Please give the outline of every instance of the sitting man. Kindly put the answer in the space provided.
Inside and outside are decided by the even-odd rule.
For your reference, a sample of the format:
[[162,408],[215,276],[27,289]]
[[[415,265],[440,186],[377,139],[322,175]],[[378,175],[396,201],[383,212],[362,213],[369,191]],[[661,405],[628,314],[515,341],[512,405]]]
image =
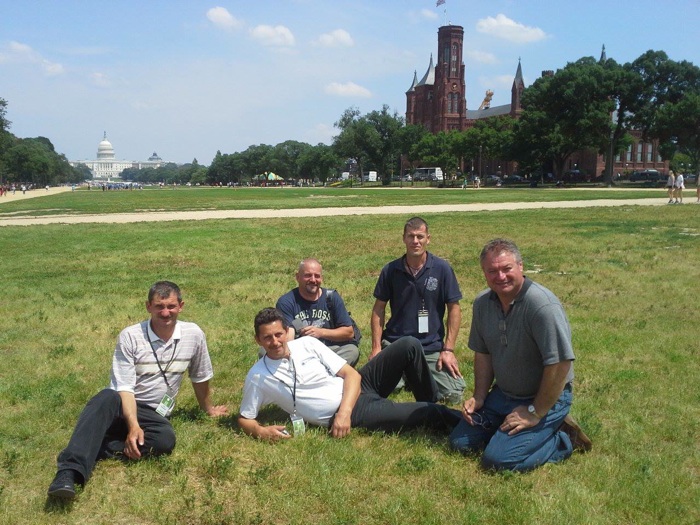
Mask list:
[[[290,415],[295,433],[303,432],[305,423],[329,427],[332,437],[344,437],[355,427],[391,432],[423,426],[450,432],[461,419],[459,412],[434,403],[438,392],[419,342],[413,337],[403,338],[388,346],[358,372],[314,337],[305,337],[288,341],[289,335],[286,317],[276,309],[267,307],[258,313],[254,322],[256,342],[263,347],[266,353],[248,372],[243,389],[243,397],[238,421],[243,431],[250,436],[273,441],[290,437],[284,425],[263,426],[256,419],[261,408],[270,404],[277,405]],[[403,374],[410,380],[416,402],[399,403],[385,399],[394,389]]]
[[359,359],[358,341],[355,337],[352,320],[339,293],[333,289],[322,288],[323,280],[322,266],[317,259],[308,258],[301,261],[295,276],[298,286],[278,299],[276,307],[284,315],[288,325],[293,327],[297,336],[311,336],[318,339],[354,367]]
[[155,282],[149,291],[146,307],[151,319],[125,328],[119,335],[114,353],[110,386],[93,397],[82,411],[68,445],[58,456],[58,471],[48,490],[49,496],[66,499],[75,498],[75,483],[83,484],[88,481],[97,460],[108,458],[127,458],[135,460],[143,457],[169,454],[175,447],[175,433],[169,421],[184,374],[187,370],[200,406],[209,416],[216,417],[228,414],[226,406],[213,406],[210,400],[209,380],[214,376],[204,333],[195,323],[177,321],[184,305],[179,287],[170,281]]
[[463,452],[485,448],[482,458],[482,467],[498,470],[527,471],[549,462],[559,462],[569,457],[574,449],[590,450],[591,442],[572,418],[568,415],[572,400],[573,363],[574,357],[569,323],[561,303],[550,290],[524,277],[522,258],[517,246],[509,240],[493,239],[482,249],[480,261],[489,289],[480,293],[474,301],[469,346],[474,352],[474,394],[463,404],[463,419],[450,437],[452,447]]

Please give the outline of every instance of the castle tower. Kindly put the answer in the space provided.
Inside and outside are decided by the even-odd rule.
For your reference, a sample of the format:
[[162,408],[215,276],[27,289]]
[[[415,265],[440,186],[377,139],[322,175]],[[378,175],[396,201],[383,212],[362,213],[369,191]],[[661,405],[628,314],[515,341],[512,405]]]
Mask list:
[[440,27],[438,31],[438,55],[435,70],[435,95],[433,99],[433,111],[432,132],[459,130],[463,129],[466,116],[465,75],[465,68],[462,57],[464,32],[463,27],[452,25]]
[[522,95],[525,88],[520,59],[518,65],[511,91],[511,110],[510,115],[515,118],[518,118],[522,112]]

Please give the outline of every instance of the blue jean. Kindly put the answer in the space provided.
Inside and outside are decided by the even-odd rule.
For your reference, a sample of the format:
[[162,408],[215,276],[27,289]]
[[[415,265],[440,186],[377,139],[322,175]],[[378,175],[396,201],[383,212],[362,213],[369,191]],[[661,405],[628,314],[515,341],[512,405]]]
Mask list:
[[506,416],[519,406],[532,404],[533,399],[518,399],[507,396],[496,385],[489,393],[482,408],[478,412],[485,420],[487,428],[477,425],[472,426],[463,418],[450,436],[450,444],[456,451],[467,452],[484,449],[481,462],[484,469],[523,471],[531,470],[545,463],[556,463],[564,460],[572,454],[573,449],[569,436],[559,429],[570,408],[572,400],[571,386],[567,385],[555,404],[537,425],[511,436],[499,429]]

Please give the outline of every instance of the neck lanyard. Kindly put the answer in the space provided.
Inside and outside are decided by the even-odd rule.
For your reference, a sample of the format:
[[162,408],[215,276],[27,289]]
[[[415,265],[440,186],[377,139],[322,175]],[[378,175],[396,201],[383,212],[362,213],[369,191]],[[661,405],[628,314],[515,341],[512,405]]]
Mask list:
[[176,355],[176,352],[178,340],[175,340],[173,344],[173,351],[172,356],[170,360],[167,364],[164,371],[162,368],[157,356],[155,348],[147,333],[147,337],[150,345],[159,370],[160,371],[165,382],[168,390],[170,392],[172,391],[165,373],[173,362]]
[[294,414],[296,414],[296,395],[297,377],[295,367],[290,353],[289,359],[290,365],[293,377],[293,387],[291,387],[281,379],[279,377],[275,376],[268,366],[266,361],[267,355],[263,355],[263,362],[265,367],[272,377],[277,380],[290,390],[290,392],[292,395],[293,402]]

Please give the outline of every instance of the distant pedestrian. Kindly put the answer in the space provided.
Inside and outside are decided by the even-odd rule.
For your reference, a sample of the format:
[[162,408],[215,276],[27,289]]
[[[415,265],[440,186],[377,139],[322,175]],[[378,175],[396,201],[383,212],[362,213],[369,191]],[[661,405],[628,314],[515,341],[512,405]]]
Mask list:
[[673,204],[673,199],[675,187],[675,176],[673,170],[669,170],[669,174],[667,179],[666,186],[669,199],[668,204]]
[[685,188],[684,183],[684,179],[682,174],[678,174],[675,179],[675,204],[683,204],[683,199],[682,192]]

